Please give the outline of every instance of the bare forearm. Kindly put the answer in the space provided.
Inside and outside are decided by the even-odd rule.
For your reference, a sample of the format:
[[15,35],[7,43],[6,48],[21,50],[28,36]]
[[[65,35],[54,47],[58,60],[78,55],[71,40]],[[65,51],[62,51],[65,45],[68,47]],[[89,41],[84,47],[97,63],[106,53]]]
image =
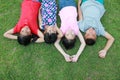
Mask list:
[[10,34],[6,33],[5,32],[4,37],[5,37],[9,39],[17,39],[17,36],[15,35]]
[[82,20],[83,19],[82,15],[82,11],[81,10],[80,5],[78,5],[78,14],[79,20]]
[[17,39],[17,36],[12,33],[14,33],[14,29],[13,28],[5,32],[3,36],[10,39]]
[[76,55],[79,56],[80,56],[80,55],[84,49],[86,44],[82,35],[80,31],[79,30],[78,37],[81,43],[81,45]]
[[105,38],[108,40],[104,48],[104,50],[108,51],[108,50],[112,45],[114,41],[114,39],[111,34],[110,34],[107,32],[105,32]]
[[105,32],[105,38],[108,40],[104,48],[103,49],[99,51],[99,57],[104,58],[105,58],[107,52],[112,45],[114,41],[114,38],[111,36],[113,35],[111,35],[107,32]]
[[104,48],[104,50],[108,51],[109,49],[112,45],[114,41],[114,40],[113,36],[112,38],[108,40]]
[[17,39],[17,36],[11,35],[9,36],[3,36],[10,39]]
[[55,46],[60,53],[64,56],[66,55],[66,54],[62,48],[61,49],[60,43],[59,45],[60,40],[57,40],[54,45],[55,45]]
[[84,43],[82,43],[76,55],[79,57],[84,49],[86,44]]
[[41,27],[42,23],[42,20],[40,10],[39,11],[38,19],[39,23],[39,27]]
[[81,8],[80,9],[81,0],[79,0],[78,3],[78,14],[79,20],[82,20],[83,18]]
[[58,39],[62,38],[63,36],[63,35],[62,31],[58,28],[57,23],[56,26],[55,24],[56,28],[58,35],[57,34]]
[[44,39],[42,38],[38,38],[35,42],[35,43],[39,43],[44,42]]

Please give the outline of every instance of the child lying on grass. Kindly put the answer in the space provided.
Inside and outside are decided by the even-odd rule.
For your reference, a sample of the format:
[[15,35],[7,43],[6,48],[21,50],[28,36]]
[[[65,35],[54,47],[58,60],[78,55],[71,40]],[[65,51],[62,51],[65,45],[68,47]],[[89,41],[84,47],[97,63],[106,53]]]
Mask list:
[[59,7],[60,9],[59,14],[61,21],[61,25],[60,30],[62,31],[63,35],[62,42],[66,49],[70,49],[73,48],[76,40],[76,37],[78,37],[81,43],[81,44],[77,53],[78,54],[76,54],[72,56],[71,56],[66,53],[65,52],[62,47],[61,47],[59,43],[61,40],[62,39],[58,39],[55,43],[55,46],[60,52],[64,57],[67,62],[77,62],[78,59],[84,49],[85,45],[85,42],[83,37],[80,31],[79,32],[79,28],[77,24],[77,12],[76,5],[74,0],[59,0]]
[[[37,0],[23,0],[22,4],[21,5],[21,13],[20,18],[18,22],[15,27],[11,29],[4,33],[4,37],[11,39],[17,39],[19,43],[19,44],[23,45],[27,45],[31,42],[32,34],[37,35],[39,38],[35,41],[38,42],[44,42],[44,37],[41,31],[40,31],[37,23],[38,15],[39,8],[41,7],[41,2],[40,2]],[[18,36],[14,34],[17,34],[18,32],[19,34]]]

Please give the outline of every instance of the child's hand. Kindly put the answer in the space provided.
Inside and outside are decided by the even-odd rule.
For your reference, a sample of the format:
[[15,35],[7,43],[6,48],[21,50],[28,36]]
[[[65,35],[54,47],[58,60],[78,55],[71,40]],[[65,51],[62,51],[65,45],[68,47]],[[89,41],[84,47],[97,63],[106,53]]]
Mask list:
[[79,7],[80,5],[82,1],[83,0],[79,0],[78,3]]
[[73,62],[77,62],[78,58],[78,56],[76,55],[72,55],[71,58],[72,63]]
[[37,41],[37,40],[39,37],[35,35],[32,35],[31,38],[31,42],[33,42]]
[[103,50],[99,51],[99,57],[101,58],[105,58],[107,50],[106,52],[106,50]]
[[69,55],[65,55],[64,57],[66,61],[67,62],[71,62],[71,57]]

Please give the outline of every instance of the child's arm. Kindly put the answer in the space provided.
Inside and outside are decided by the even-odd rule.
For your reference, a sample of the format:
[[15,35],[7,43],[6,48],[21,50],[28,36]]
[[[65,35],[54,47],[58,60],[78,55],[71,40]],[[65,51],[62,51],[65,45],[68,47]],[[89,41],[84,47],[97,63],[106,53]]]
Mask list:
[[13,28],[4,33],[4,37],[11,39],[17,39],[17,36],[15,35],[13,35],[14,29]]
[[41,8],[40,6],[38,18],[39,24],[39,28],[40,28],[42,24],[42,19],[41,14],[40,10],[41,12]]
[[81,0],[79,0],[78,3],[78,16],[79,20],[82,20],[83,18],[81,8],[80,9]]
[[59,43],[61,39],[57,39],[57,40],[54,44],[57,49],[64,57],[67,62],[70,62],[71,60],[69,55],[65,53],[63,49],[62,48]]
[[77,54],[72,56],[72,62],[77,62],[78,59],[84,49],[86,44],[82,35],[80,31],[79,31],[78,35],[79,41],[80,39],[81,44],[78,50]]
[[110,34],[107,32],[105,32],[105,38],[108,40],[104,48],[105,49],[100,50],[99,53],[99,57],[104,58],[105,58],[107,52],[112,45],[114,41],[114,39],[111,34]]
[[57,35],[58,39],[59,39],[63,37],[63,35],[62,31],[58,28],[57,24],[55,25],[56,27],[56,31],[57,29],[58,37]]
[[38,31],[38,36],[39,38],[34,42],[39,43],[44,42],[44,37],[43,33],[39,30]]

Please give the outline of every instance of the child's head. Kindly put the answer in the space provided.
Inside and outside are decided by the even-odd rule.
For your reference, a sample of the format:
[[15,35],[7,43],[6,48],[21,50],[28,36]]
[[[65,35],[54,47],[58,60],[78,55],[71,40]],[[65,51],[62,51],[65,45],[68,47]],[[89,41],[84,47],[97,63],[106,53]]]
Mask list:
[[74,32],[73,31],[69,31],[69,29],[65,34],[63,38],[62,39],[62,43],[65,47],[66,49],[70,49],[74,47],[76,40],[76,36]]
[[89,28],[86,32],[84,36],[86,44],[89,45],[94,45],[96,41],[96,37],[97,38],[95,30],[93,28]]
[[54,43],[57,39],[57,32],[55,27],[53,26],[46,26],[45,29],[44,34],[44,38],[45,42],[51,44],[49,43]]
[[25,45],[25,46],[29,44],[31,40],[31,31],[29,27],[27,26],[26,26],[22,28],[20,32],[20,36],[19,34],[17,39],[19,44],[24,45]]
[[31,35],[26,36],[18,35],[18,39],[17,39],[19,44],[26,46],[27,45],[31,42]]

